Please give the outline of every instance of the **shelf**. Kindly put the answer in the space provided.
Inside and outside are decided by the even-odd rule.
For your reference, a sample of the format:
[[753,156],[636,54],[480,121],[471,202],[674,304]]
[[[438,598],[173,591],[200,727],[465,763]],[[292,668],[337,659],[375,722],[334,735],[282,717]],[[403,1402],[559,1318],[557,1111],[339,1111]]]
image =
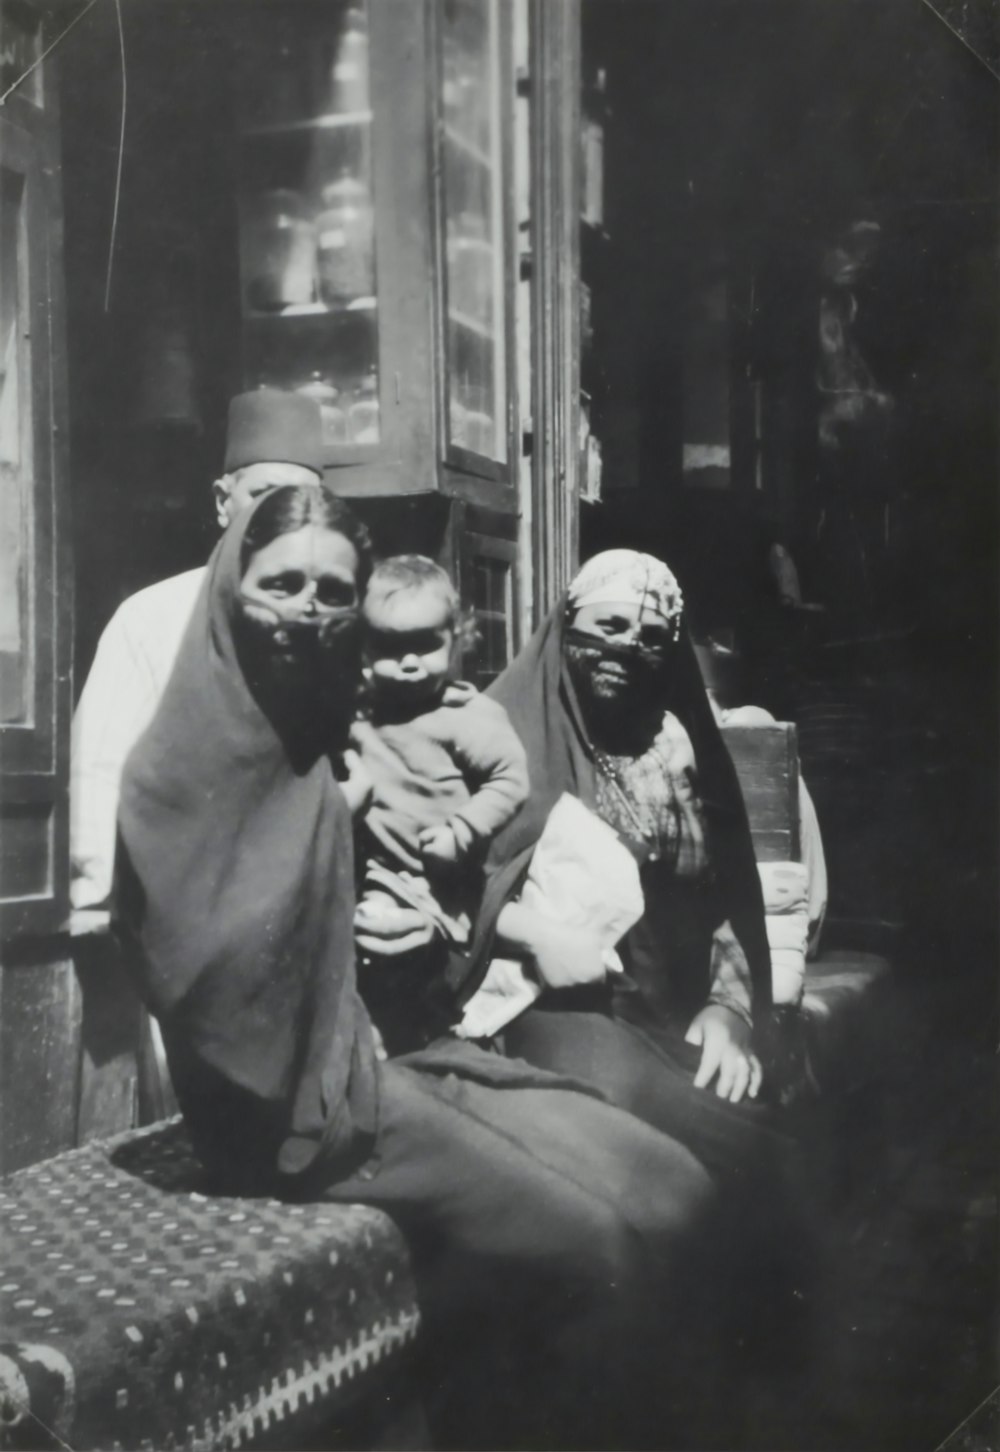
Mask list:
[[293,121],[249,126],[241,129],[240,135],[244,137],[255,137],[291,135],[313,131],[325,131],[358,128],[370,124],[372,120],[372,110],[336,113]]
[[377,312],[377,299],[373,297],[363,297],[354,300],[342,308],[331,308],[320,302],[292,305],[277,309],[244,309],[243,316],[246,321],[264,321],[315,318],[333,319],[367,315],[373,318]]
[[489,327],[468,315],[453,309],[449,309],[448,316],[449,322],[453,324],[491,344],[495,341],[494,333]]
[[445,139],[451,143],[457,150],[474,160],[481,166],[489,171],[493,171],[493,163],[490,157],[475,143],[465,137],[459,132],[446,123],[443,128]]

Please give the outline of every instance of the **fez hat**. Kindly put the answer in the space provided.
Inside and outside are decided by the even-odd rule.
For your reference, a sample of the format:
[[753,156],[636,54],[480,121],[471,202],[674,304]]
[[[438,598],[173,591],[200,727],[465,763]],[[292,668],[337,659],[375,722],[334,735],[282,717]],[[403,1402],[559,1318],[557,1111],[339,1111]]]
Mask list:
[[233,397],[229,407],[227,437],[224,467],[226,474],[252,464],[281,462],[299,465],[322,474],[324,463],[320,409],[315,400],[301,394],[264,387]]

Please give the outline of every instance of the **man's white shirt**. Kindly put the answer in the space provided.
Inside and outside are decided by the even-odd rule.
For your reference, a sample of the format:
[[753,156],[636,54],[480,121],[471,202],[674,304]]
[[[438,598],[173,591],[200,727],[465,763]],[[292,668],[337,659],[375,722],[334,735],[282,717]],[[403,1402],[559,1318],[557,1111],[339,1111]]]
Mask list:
[[159,582],[125,599],[103,632],[73,720],[70,788],[71,902],[77,919],[89,918],[89,928],[106,924],[113,881],[119,795],[122,772],[129,753],[151,721],[171,673],[205,575],[204,566]]

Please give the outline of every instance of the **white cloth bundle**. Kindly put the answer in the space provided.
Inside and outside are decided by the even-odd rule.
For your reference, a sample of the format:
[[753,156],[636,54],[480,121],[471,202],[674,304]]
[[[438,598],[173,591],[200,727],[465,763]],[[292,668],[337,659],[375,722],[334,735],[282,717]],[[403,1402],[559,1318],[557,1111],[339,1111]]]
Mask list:
[[783,914],[804,911],[808,913],[810,880],[807,867],[802,862],[780,861],[758,863],[758,873],[761,883],[765,912],[769,914]]
[[767,913],[765,920],[771,959],[773,1000],[776,1005],[799,1004],[804,991],[809,924],[808,912],[803,908],[793,912]]
[[769,945],[772,950],[789,950],[805,952],[808,938],[808,915],[804,910],[799,912],[776,914],[770,913],[766,915],[766,926]]
[[799,1004],[803,995],[810,920],[810,879],[808,869],[803,863],[790,861],[758,863],[766,916],[765,920],[771,958],[773,1000],[776,1005]]
[[[564,793],[554,805],[535,848],[520,899],[521,904],[552,921],[592,932],[602,944],[605,964],[609,972],[623,971],[615,946],[644,913],[644,902],[636,861],[612,829],[572,795]],[[493,1036],[539,997],[544,988],[517,959],[492,959],[483,983],[467,1004],[455,1032],[459,1037],[475,1039]]]
[[789,949],[771,949],[772,993],[773,1002],[777,1006],[796,1006],[801,1003],[804,991],[806,962],[804,953]]

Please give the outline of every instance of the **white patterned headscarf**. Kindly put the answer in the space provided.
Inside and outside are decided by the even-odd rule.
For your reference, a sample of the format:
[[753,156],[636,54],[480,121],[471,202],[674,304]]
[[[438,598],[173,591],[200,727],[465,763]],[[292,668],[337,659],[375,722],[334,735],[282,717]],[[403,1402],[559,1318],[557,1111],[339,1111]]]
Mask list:
[[644,607],[657,613],[672,627],[674,638],[678,636],[683,609],[683,596],[675,576],[663,562],[648,554],[626,549],[616,549],[600,553],[584,564],[568,588],[568,604],[574,612],[584,606],[600,604],[624,604]]

